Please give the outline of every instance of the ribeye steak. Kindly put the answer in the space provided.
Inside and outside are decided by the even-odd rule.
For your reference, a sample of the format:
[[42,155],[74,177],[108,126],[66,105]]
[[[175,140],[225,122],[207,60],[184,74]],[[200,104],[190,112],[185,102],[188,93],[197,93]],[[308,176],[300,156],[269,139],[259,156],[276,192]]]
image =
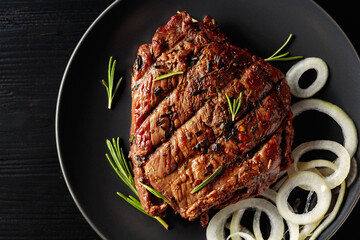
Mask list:
[[[129,156],[132,160],[135,180],[141,203],[146,211],[153,216],[163,216],[168,205],[183,217],[192,220],[200,217],[203,227],[208,222],[208,211],[212,208],[220,208],[245,198],[257,195],[266,190],[277,178],[280,170],[284,170],[292,163],[291,146],[293,139],[292,115],[290,107],[290,92],[283,73],[262,59],[237,46],[232,45],[227,38],[220,30],[214,19],[207,15],[202,22],[193,21],[188,13],[183,12],[173,16],[166,25],[157,29],[151,43],[140,46],[133,68],[132,85],[132,120],[130,132],[132,141]],[[232,100],[238,97],[242,93],[242,101],[240,109],[233,122],[226,95]],[[220,166],[224,167],[219,175],[197,193],[190,193],[194,188],[208,177]],[[165,196],[171,202],[169,204],[149,193],[139,182],[149,185]],[[153,79],[165,74],[180,71],[184,73],[157,81]]]

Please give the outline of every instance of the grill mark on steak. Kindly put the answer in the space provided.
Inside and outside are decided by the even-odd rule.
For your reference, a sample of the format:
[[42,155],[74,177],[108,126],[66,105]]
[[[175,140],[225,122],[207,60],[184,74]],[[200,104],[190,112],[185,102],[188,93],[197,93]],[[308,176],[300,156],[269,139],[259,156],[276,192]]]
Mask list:
[[[211,17],[206,16],[203,22],[193,23],[188,13],[184,12],[172,17],[168,23],[156,31],[152,43],[141,46],[134,67],[132,82],[132,121],[130,133],[134,137],[129,154],[134,166],[135,185],[139,193],[139,198],[146,212],[154,216],[163,216],[167,207],[166,203],[152,195],[138,183],[139,178],[157,190],[170,200],[170,206],[183,217],[192,220],[200,216],[202,225],[207,224],[209,208],[220,208],[238,200],[261,193],[276,179],[280,168],[285,169],[292,163],[291,148],[293,137],[292,116],[290,106],[290,92],[282,73],[263,60],[229,44],[227,38],[223,35]],[[231,98],[237,98],[243,92],[241,111],[232,123],[225,92]],[[219,166],[224,166],[222,173],[197,193],[191,194],[191,190],[213,172]],[[184,75],[178,75],[156,82],[151,81],[157,76],[173,71],[183,71]],[[214,54],[223,48],[224,52]]]

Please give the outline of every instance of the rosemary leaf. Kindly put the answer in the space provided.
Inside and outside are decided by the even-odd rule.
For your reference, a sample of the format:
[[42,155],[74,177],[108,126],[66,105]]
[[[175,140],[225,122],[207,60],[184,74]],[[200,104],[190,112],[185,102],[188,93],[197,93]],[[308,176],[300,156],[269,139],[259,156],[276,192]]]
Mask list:
[[168,199],[160,193],[154,189],[149,186],[148,186],[144,184],[139,181],[140,184],[144,187],[151,193],[157,197],[163,200],[167,203],[169,204],[170,203]]
[[224,95],[226,96],[228,103],[231,114],[233,113],[232,104],[230,99],[227,94]]
[[160,80],[176,75],[182,74],[185,72],[179,71],[177,72],[173,72],[166,74],[160,76],[154,79],[153,82]]
[[135,198],[130,195],[131,196],[127,197],[123,194],[119,192],[117,192],[117,196],[118,195],[135,208],[146,215],[155,219],[161,224],[162,224],[164,228],[168,230],[168,225],[161,217],[153,216],[152,216],[146,212],[140,202]]
[[[235,105],[237,106],[235,110],[235,115],[239,112],[242,100],[242,92],[240,92],[239,96],[236,100],[236,104]],[[235,101],[234,102],[235,104]],[[233,120],[234,122],[234,119]]]
[[149,216],[151,216],[147,213],[146,213],[140,202],[136,199],[130,195],[131,196],[127,197],[123,194],[119,192],[117,192],[117,194],[130,204],[137,209],[143,213]]
[[285,58],[281,57],[283,58],[274,58],[270,60],[267,61],[290,61],[300,59],[304,57],[302,56],[292,56],[294,57],[289,57]]
[[120,85],[123,79],[123,77],[121,77],[118,82],[113,93],[111,101],[112,101],[119,88]]
[[284,44],[272,55],[264,60],[267,61],[287,61],[299,59],[304,57],[303,56],[285,57],[286,56],[290,53],[289,52],[283,53],[285,54],[278,55],[285,47],[290,41],[293,35],[291,33],[288,38]]
[[153,218],[157,220],[160,224],[162,224],[165,229],[168,230],[169,226],[168,225],[162,218],[157,216],[153,216]]
[[288,44],[292,37],[293,36],[292,33],[291,33],[286,41],[274,54],[269,57],[272,58],[275,56]]
[[108,88],[107,83],[103,80],[102,79],[102,83],[105,87],[108,93]]
[[201,189],[214,179],[214,178],[220,174],[223,168],[221,165],[220,167],[219,167],[206,179],[201,183],[194,188],[191,192],[192,194],[195,193]]

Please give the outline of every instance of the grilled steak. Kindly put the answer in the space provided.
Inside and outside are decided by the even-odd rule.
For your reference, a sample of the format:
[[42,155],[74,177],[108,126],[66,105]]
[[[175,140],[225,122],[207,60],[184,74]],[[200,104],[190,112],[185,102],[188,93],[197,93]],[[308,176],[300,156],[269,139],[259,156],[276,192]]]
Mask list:
[[[290,107],[290,92],[283,74],[261,58],[231,44],[210,16],[206,16],[202,22],[194,22],[186,11],[173,16],[167,24],[156,31],[151,43],[140,46],[133,68],[132,87],[132,121],[130,133],[132,141],[129,156],[133,162],[135,182],[141,203],[146,211],[153,216],[163,216],[168,205],[183,217],[192,220],[200,217],[204,227],[208,220],[208,213],[211,208],[220,208],[245,198],[257,195],[264,191],[277,179],[279,171],[287,168],[292,163],[291,146],[293,138],[292,115]],[[238,97],[242,93],[242,101],[240,109],[233,122],[226,95],[232,100]],[[218,176],[198,192],[190,193],[193,189],[207,178],[220,166],[224,168]],[[170,205],[149,193],[139,182],[149,185],[165,196],[170,201]],[[153,80],[161,75],[182,70],[183,73],[157,81]]]

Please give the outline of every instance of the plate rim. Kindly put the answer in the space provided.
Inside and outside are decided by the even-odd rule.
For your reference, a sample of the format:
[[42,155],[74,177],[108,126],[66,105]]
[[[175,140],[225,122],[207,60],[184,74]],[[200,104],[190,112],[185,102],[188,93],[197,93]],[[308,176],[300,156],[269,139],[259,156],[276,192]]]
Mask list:
[[85,40],[89,34],[98,22],[119,3],[123,0],[116,0],[108,6],[93,20],[89,26],[83,34],[73,50],[71,55],[65,68],[59,89],[56,106],[55,119],[55,130],[56,146],[58,158],[62,174],[63,174],[65,182],[69,191],[71,196],[82,215],[91,227],[102,239],[106,239],[103,233],[97,228],[93,222],[88,216],[79,202],[73,190],[64,166],[62,154],[60,149],[59,132],[59,111],[61,103],[61,100],[63,96],[63,92],[65,81],[67,77],[69,69],[72,63],[74,58],[82,44]]
[[[61,151],[59,136],[59,114],[61,102],[62,102],[64,85],[71,65],[79,49],[82,45],[85,40],[93,29],[116,5],[121,3],[124,0],[115,0],[100,13],[91,23],[83,34],[73,50],[65,68],[61,81],[59,88],[56,105],[55,120],[55,136],[57,153],[61,171],[68,189],[72,198],[80,212],[87,222],[96,233],[103,239],[107,239],[104,235],[93,222],[84,210],[77,198],[69,180],[68,174],[65,169],[64,162]],[[311,4],[312,4],[319,10],[328,18],[341,34],[355,55],[356,60],[360,63],[360,59],[359,54],[350,40],[348,36],[337,22],[333,18],[329,13],[316,2],[312,0],[306,0]],[[360,191],[357,191],[354,197],[354,201],[352,201],[348,208],[337,224],[333,227],[326,239],[330,239],[339,229],[344,223],[347,219],[360,199]]]

